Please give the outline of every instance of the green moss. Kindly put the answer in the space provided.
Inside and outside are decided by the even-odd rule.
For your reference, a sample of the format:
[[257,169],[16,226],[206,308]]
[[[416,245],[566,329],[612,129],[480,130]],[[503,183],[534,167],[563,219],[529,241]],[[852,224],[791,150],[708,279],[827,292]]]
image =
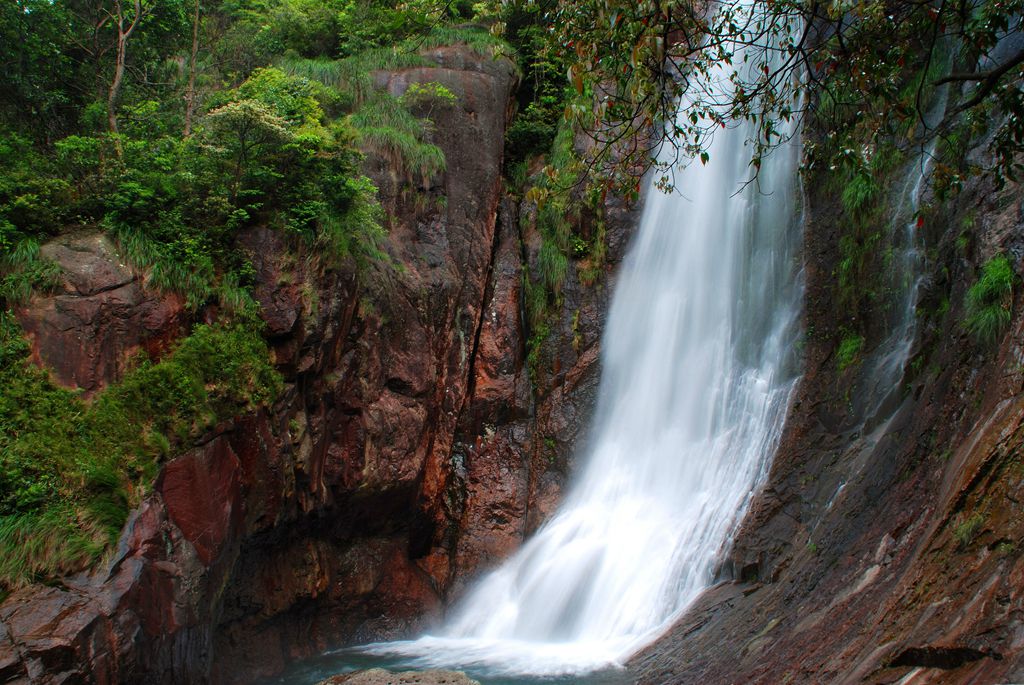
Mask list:
[[982,268],[981,275],[978,280],[967,292],[965,326],[976,339],[983,344],[991,344],[995,342],[1011,321],[1013,289],[1016,276],[1006,255],[999,255],[987,262]]
[[865,340],[863,336],[854,334],[848,334],[840,342],[837,352],[837,366],[840,373],[858,362],[864,346]]
[[875,178],[869,173],[863,172],[854,174],[846,184],[842,192],[842,202],[844,210],[850,217],[861,217],[868,213],[873,208],[879,197],[879,187]]
[[527,364],[532,382],[536,385],[539,376],[540,368],[542,346],[550,334],[550,326],[545,322],[541,322],[533,327],[533,333],[527,341]]
[[49,579],[85,568],[115,541],[131,506],[137,504],[151,486],[161,463],[220,421],[272,401],[280,387],[280,379],[269,361],[269,353],[251,313],[241,314],[236,321],[198,327],[159,363],[143,359],[119,382],[100,392],[91,402],[83,402],[75,393],[53,385],[47,373],[27,361],[28,347],[10,313],[0,314],[0,380],[5,390],[0,396],[0,588],[11,588],[30,581]]

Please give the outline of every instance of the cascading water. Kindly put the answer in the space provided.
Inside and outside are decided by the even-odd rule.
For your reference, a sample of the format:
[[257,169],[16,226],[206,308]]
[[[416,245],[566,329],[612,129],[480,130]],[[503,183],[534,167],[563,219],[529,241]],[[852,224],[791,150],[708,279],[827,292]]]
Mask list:
[[[586,466],[555,516],[505,564],[485,577],[454,611],[442,633],[414,641],[371,645],[364,651],[410,657],[416,665],[478,667],[508,674],[580,673],[619,663],[664,631],[711,581],[729,540],[750,499],[764,477],[780,432],[792,389],[800,293],[796,247],[799,237],[795,195],[798,146],[791,143],[775,151],[762,165],[757,183],[749,183],[752,130],[742,126],[718,131],[710,148],[710,163],[679,170],[673,194],[648,191],[639,232],[623,266],[603,339],[603,373]],[[715,87],[726,97],[729,86],[723,70]]]
[[[888,334],[873,352],[867,363],[862,387],[857,394],[858,413],[865,417],[865,426],[870,429],[890,418],[900,399],[899,384],[915,340],[917,328],[917,299],[923,276],[923,262],[916,219],[924,186],[930,172],[938,137],[933,137],[907,165],[903,182],[889,203],[893,208],[886,237],[890,258],[885,267],[889,277],[888,287],[891,293],[892,310],[888,318]],[[947,88],[942,86],[935,95],[936,102],[924,118],[923,124],[927,130],[935,127],[946,112]]]

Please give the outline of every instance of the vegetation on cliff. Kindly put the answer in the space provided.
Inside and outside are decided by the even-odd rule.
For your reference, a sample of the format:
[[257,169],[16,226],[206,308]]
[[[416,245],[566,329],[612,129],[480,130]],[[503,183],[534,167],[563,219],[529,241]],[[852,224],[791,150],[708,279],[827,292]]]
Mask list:
[[966,298],[967,310],[966,324],[972,334],[982,342],[992,344],[1010,323],[1014,285],[1017,278],[1010,262],[1005,255],[998,255],[984,264],[978,281],[968,290]]
[[[418,84],[397,98],[375,88],[372,71],[432,64],[420,51],[459,42],[486,54],[501,54],[503,43],[478,26],[454,26],[471,16],[472,9],[424,1],[399,7],[384,2],[194,2],[190,0],[20,0],[0,7],[0,60],[10,76],[0,86],[0,305],[3,309],[0,373],[0,590],[84,569],[115,541],[129,511],[150,489],[161,464],[185,450],[217,423],[271,402],[279,384],[252,295],[256,271],[236,237],[247,227],[265,226],[283,233],[296,258],[308,258],[320,268],[355,268],[382,258],[383,218],[375,186],[361,171],[365,151],[393,162],[411,188],[444,170],[445,156],[429,140],[433,110],[455,105],[455,95],[439,84]],[[184,294],[188,308],[218,322],[196,327],[159,361],[139,357],[124,378],[85,402],[27,359],[29,348],[10,310],[61,283],[59,267],[41,256],[40,244],[85,225],[104,228],[149,287]]]
[[[432,110],[455,105],[453,94],[437,84],[418,86],[397,98],[374,88],[373,71],[429,65],[426,49],[459,42],[485,54],[512,54],[522,72],[518,114],[506,133],[506,172],[514,189],[537,206],[536,225],[543,241],[524,289],[533,368],[570,269],[591,284],[604,263],[603,203],[612,187],[635,199],[641,170],[662,145],[701,162],[716,130],[745,118],[760,124],[751,155],[752,175],[766,152],[782,142],[777,121],[810,114],[804,167],[830,181],[844,220],[836,275],[836,299],[850,315],[837,340],[839,370],[854,367],[873,341],[860,325],[886,302],[886,191],[894,175],[935,139],[935,192],[954,194],[966,177],[988,168],[1001,179],[1015,178],[1024,141],[1023,52],[1014,52],[1024,0],[973,0],[969,2],[812,2],[789,0],[726,2],[712,15],[703,3],[603,0],[494,3],[364,0],[15,0],[0,7],[0,60],[8,76],[0,85],[0,300],[6,308],[56,284],[55,267],[40,257],[40,243],[82,225],[105,227],[152,286],[183,293],[193,311],[214,303],[229,316],[219,324],[198,328],[163,362],[141,361],[127,377],[86,404],[26,362],[24,344],[9,314],[3,320],[0,467],[0,582],[10,585],[71,570],[104,549],[164,458],[216,422],[269,400],[276,383],[251,313],[254,269],[234,240],[240,230],[260,224],[286,233],[295,251],[316,255],[327,267],[381,258],[382,218],[374,187],[361,168],[364,151],[388,160],[411,191],[446,169],[446,159],[430,140]],[[1006,326],[1015,277],[1012,263],[996,257],[967,296],[967,327],[980,339],[991,340]],[[686,118],[674,119],[679,95],[713,75],[733,81],[735,93],[724,103],[718,91],[694,89]],[[963,155],[969,143],[990,137],[992,165]],[[731,44],[755,45],[752,62],[734,65]]]
[[159,466],[223,420],[273,401],[281,381],[270,362],[257,317],[251,312],[240,315],[233,323],[198,326],[158,363],[141,358],[120,382],[106,388],[89,402],[84,402],[73,392],[53,385],[48,374],[27,360],[29,347],[9,314],[0,315],[0,454],[0,590],[82,569],[116,540],[131,507],[137,505],[150,488]]
[[19,0],[0,9],[0,59],[10,76],[0,88],[0,260],[6,275],[2,295],[8,302],[23,299],[44,268],[34,262],[38,244],[74,225],[99,225],[108,229],[155,286],[184,292],[194,308],[211,301],[237,306],[251,282],[251,268],[232,243],[237,230],[257,224],[279,228],[333,263],[379,257],[380,225],[374,188],[360,170],[362,149],[385,153],[420,178],[444,169],[443,155],[426,140],[430,122],[422,116],[425,100],[443,101],[452,94],[427,89],[410,98],[394,98],[373,88],[371,70],[427,63],[416,51],[441,43],[466,41],[481,49],[498,43],[483,30],[446,28],[459,14],[427,1],[397,8],[384,3],[252,2],[73,0],[58,2]]

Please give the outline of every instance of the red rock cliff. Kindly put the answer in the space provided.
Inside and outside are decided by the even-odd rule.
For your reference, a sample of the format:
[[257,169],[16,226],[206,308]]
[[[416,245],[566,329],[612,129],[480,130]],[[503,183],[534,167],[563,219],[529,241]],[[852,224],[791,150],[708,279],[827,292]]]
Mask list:
[[[340,644],[406,635],[436,615],[473,575],[506,555],[554,506],[571,452],[582,435],[597,383],[597,348],[609,288],[582,285],[571,274],[563,291],[567,306],[546,345],[535,383],[525,367],[526,334],[522,314],[523,265],[536,259],[536,231],[514,202],[503,198],[501,171],[505,129],[515,76],[511,63],[455,46],[425,53],[436,65],[376,74],[378,85],[399,96],[413,82],[440,82],[457,96],[455,104],[433,112],[433,141],[445,152],[447,172],[412,182],[390,161],[372,156],[366,162],[388,212],[390,265],[378,264],[360,280],[347,271],[323,271],[290,254],[279,233],[253,228],[238,239],[257,270],[255,291],[285,389],[275,406],[225,423],[163,469],[152,494],[131,516],[114,556],[97,570],[50,588],[25,587],[0,604],[0,682],[232,683],[277,672],[289,661]],[[46,248],[65,269],[66,292],[35,299],[19,314],[40,360],[65,384],[93,391],[121,375],[129,355],[140,348],[158,354],[190,324],[180,302],[146,291],[99,233],[86,233]],[[609,205],[609,275],[621,255],[632,223],[627,209]]]

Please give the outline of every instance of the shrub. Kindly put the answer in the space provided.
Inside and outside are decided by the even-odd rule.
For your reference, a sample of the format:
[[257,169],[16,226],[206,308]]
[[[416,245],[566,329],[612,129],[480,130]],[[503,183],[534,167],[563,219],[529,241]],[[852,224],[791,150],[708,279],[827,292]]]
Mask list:
[[[0,300],[10,304],[21,304],[28,300],[34,289],[48,290],[56,286],[59,281],[60,268],[55,262],[41,257],[39,243],[33,239],[29,238],[8,246],[7,250],[0,252]],[[4,225],[0,222],[0,241],[4,233]]]
[[557,118],[536,103],[530,103],[525,109],[517,115],[506,131],[506,153],[511,161],[523,161],[534,155],[545,153],[550,149],[557,131]]

